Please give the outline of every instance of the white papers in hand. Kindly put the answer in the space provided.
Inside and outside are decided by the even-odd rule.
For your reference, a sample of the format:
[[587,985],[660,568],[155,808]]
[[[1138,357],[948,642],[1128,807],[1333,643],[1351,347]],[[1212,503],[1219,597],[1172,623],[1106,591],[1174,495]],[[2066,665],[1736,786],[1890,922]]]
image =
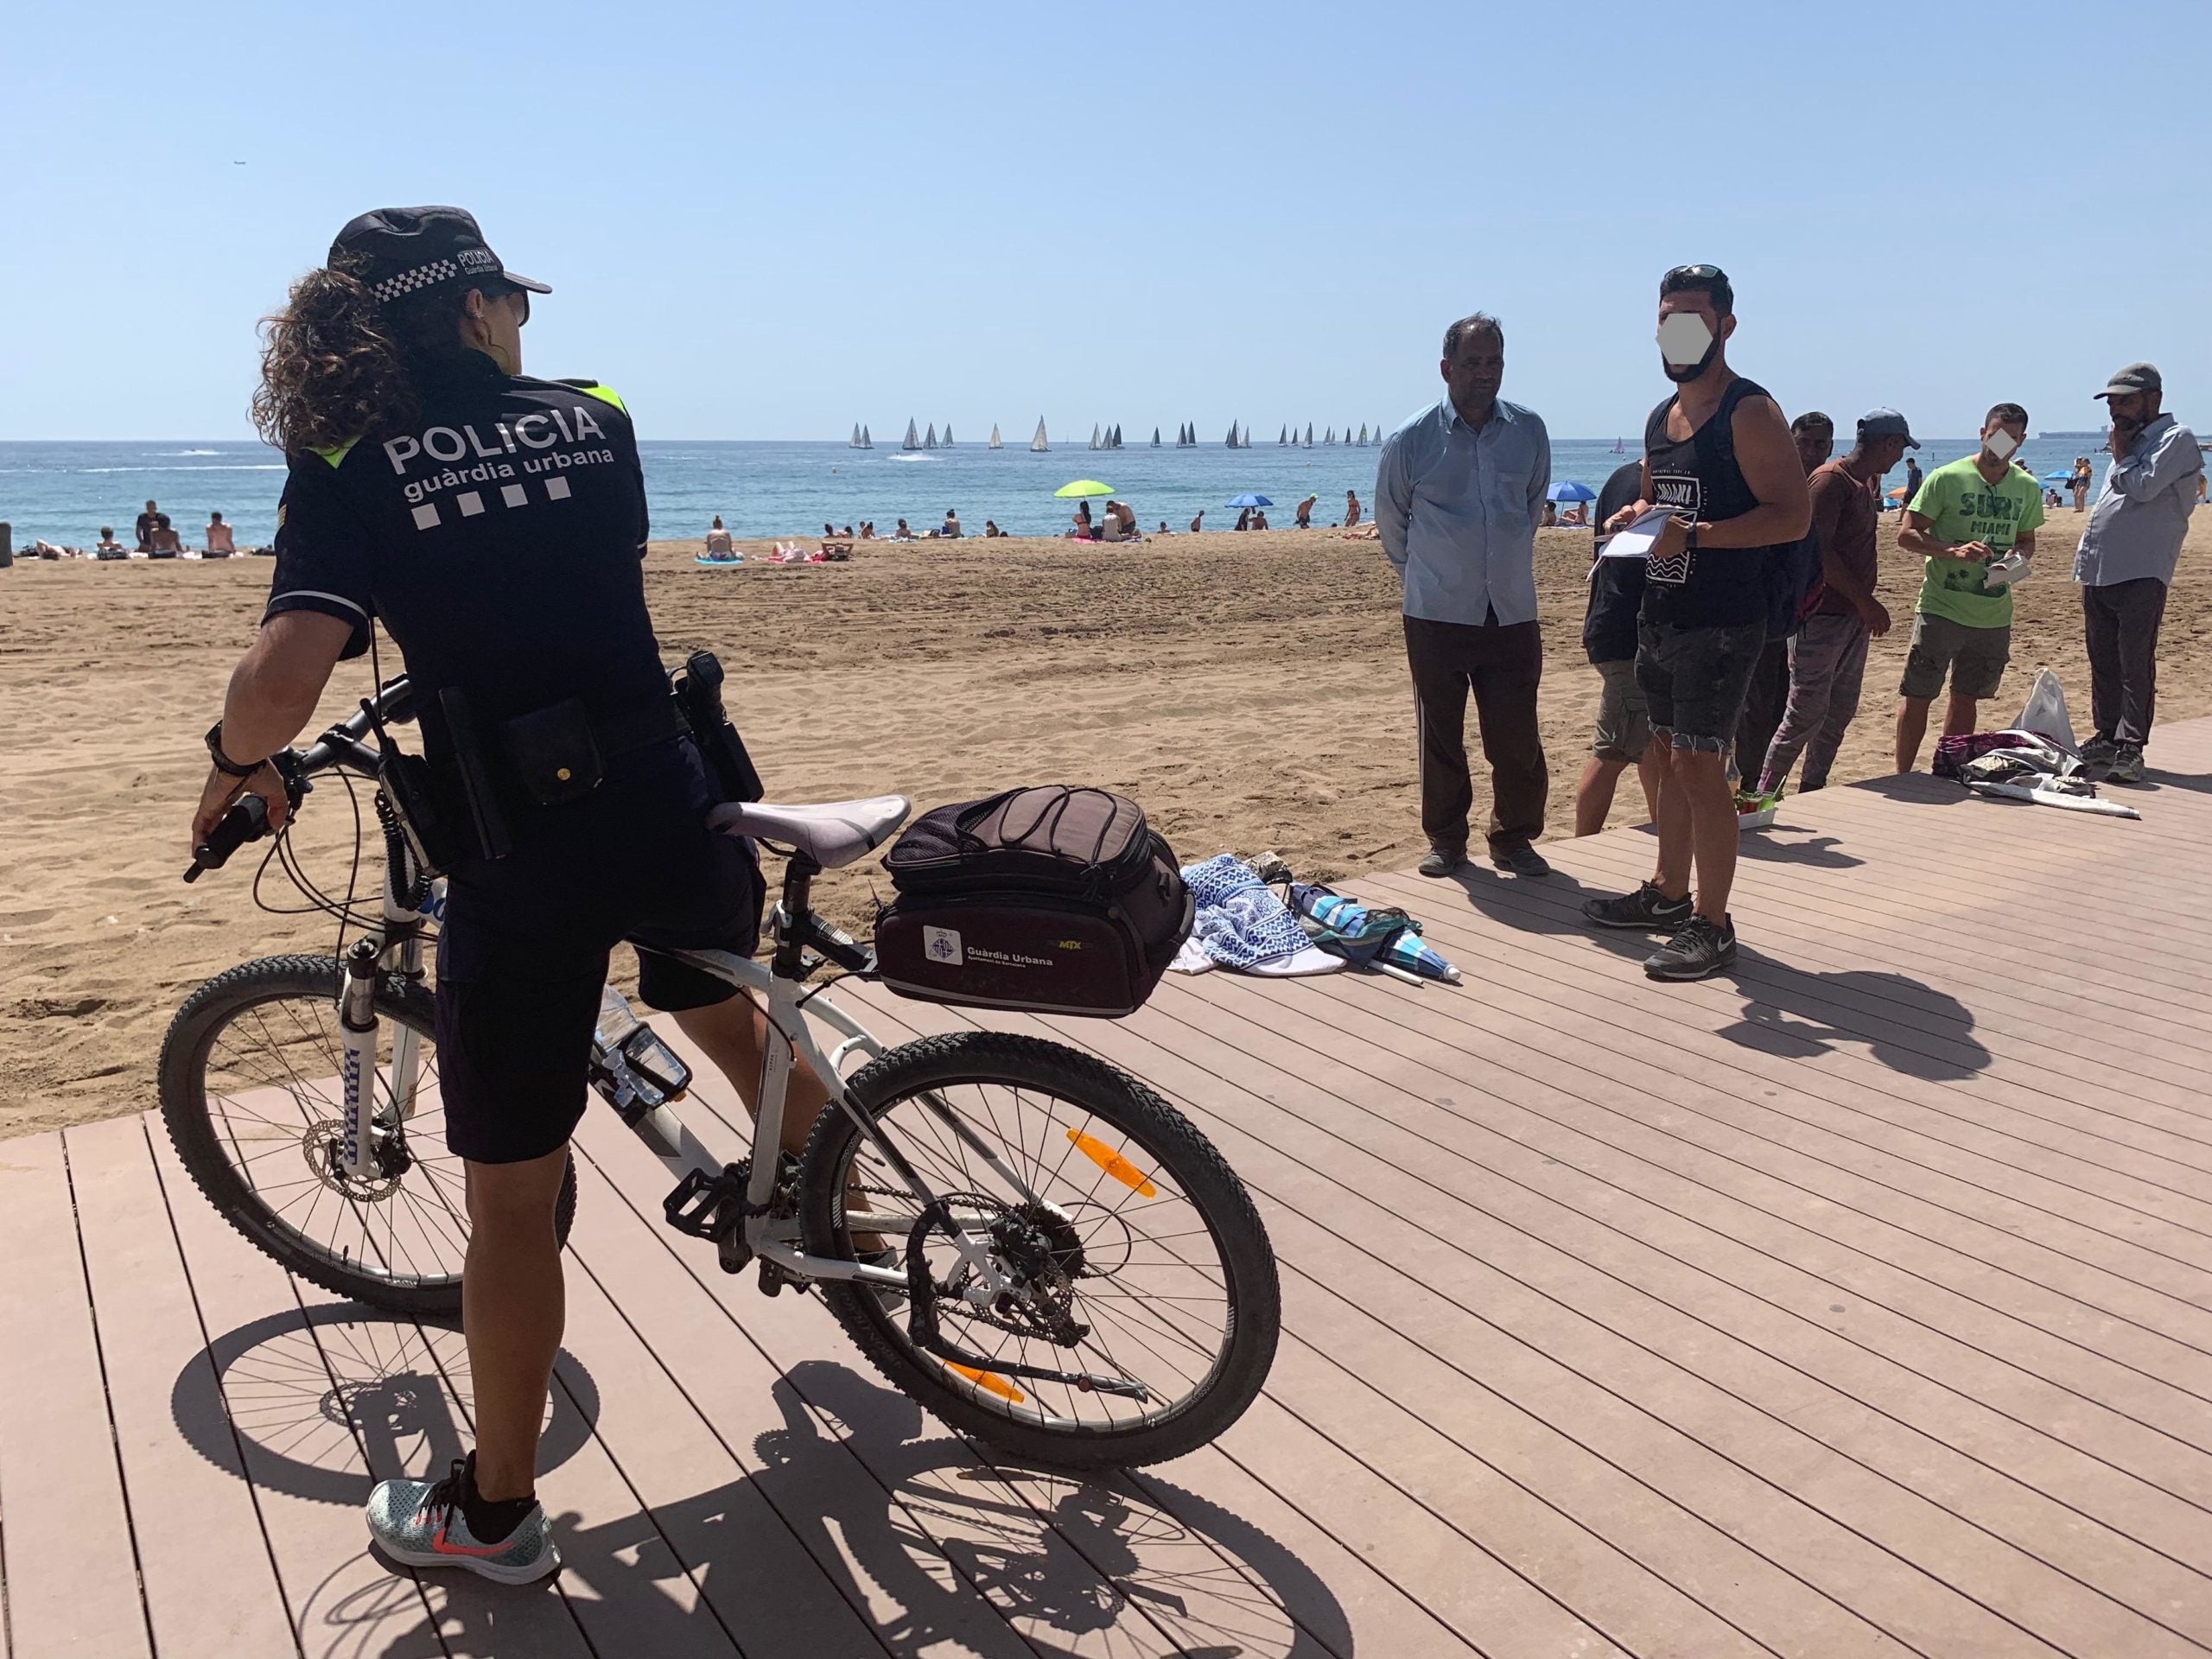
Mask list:
[[1668,520],[1680,510],[1660,505],[1652,509],[1610,538],[1600,550],[1599,556],[1605,558],[1643,558],[1648,556],[1657,541]]

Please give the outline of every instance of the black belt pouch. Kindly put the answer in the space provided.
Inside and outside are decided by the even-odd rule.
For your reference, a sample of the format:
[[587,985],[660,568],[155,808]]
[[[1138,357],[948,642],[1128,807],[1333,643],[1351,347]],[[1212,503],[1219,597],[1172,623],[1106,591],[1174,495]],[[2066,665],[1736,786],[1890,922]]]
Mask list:
[[513,780],[528,800],[542,807],[572,804],[593,793],[603,779],[603,763],[585,703],[573,698],[507,720],[499,726],[502,746]]

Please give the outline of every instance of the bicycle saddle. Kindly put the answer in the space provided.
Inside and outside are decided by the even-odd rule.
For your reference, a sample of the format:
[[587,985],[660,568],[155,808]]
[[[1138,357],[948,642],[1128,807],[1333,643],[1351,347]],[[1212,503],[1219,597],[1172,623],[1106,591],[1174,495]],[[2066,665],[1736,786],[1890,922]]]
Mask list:
[[728,803],[714,808],[709,815],[709,824],[722,833],[747,836],[793,848],[825,869],[849,865],[883,842],[905,822],[912,808],[906,798],[893,795],[823,804],[785,805],[766,803]]

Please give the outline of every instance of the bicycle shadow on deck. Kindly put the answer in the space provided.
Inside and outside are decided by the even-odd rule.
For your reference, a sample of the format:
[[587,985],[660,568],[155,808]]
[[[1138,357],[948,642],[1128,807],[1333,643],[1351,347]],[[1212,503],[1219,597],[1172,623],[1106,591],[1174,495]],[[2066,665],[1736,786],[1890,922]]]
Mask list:
[[[318,1585],[292,1586],[311,1652],[422,1659],[452,1652],[502,1651],[535,1625],[575,1618],[599,1651],[677,1654],[778,1650],[749,1613],[789,1605],[792,1538],[818,1565],[834,1591],[895,1655],[968,1648],[1002,1620],[1039,1656],[1127,1650],[1202,1659],[1318,1659],[1354,1652],[1348,1619],[1328,1586],[1286,1547],[1207,1500],[1147,1473],[1088,1478],[984,1462],[907,1398],[833,1362],[804,1361],[773,1385],[781,1424],[735,1449],[754,1471],[715,1490],[611,1521],[554,1514],[564,1566],[557,1580],[511,1590],[454,1573],[425,1575],[445,1590],[434,1629],[410,1581],[364,1550],[334,1562]],[[379,1469],[440,1473],[471,1438],[445,1381],[467,1388],[453,1363],[458,1335],[348,1306],[275,1315],[219,1337],[180,1373],[171,1399],[179,1429],[211,1461],[265,1488],[352,1508],[367,1496],[358,1446],[368,1443]],[[598,1402],[588,1373],[566,1352],[559,1370],[583,1409],[556,1388],[542,1467],[553,1471],[588,1444]]]

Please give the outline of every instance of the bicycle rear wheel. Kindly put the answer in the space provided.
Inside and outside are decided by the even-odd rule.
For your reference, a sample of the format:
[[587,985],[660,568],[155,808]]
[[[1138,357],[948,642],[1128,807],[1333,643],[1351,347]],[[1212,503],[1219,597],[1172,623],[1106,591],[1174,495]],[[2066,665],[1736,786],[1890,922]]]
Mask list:
[[979,1305],[981,1277],[880,1150],[839,1109],[824,1112],[807,1147],[801,1183],[802,1229],[809,1252],[854,1260],[880,1239],[905,1263],[917,1249],[926,1265],[939,1337],[964,1360],[916,1343],[906,1294],[826,1280],[818,1286],[849,1335],[887,1377],[950,1424],[1023,1457],[1069,1467],[1130,1466],[1176,1458],[1212,1440],[1240,1416],[1262,1385],[1277,1344],[1281,1302],[1274,1262],[1257,1210],[1218,1152],[1171,1105],[1124,1072],[1070,1047],[1007,1033],[970,1032],[906,1043],[866,1066],[847,1085],[864,1113],[970,1232],[988,1241],[993,1268],[1013,1283],[995,1301]]
[[[374,1137],[382,1173],[351,1179],[336,1166],[332,1153],[340,1116],[342,1046],[335,1007],[344,967],[336,957],[283,957],[247,963],[202,984],[181,1006],[164,1040],[158,1077],[162,1114],[181,1161],[200,1190],[237,1230],[289,1269],[339,1295],[402,1313],[439,1316],[458,1313],[468,1229],[462,1163],[446,1150],[433,1035],[433,997],[423,985],[387,978],[379,981],[375,1007],[384,1026],[377,1079],[379,1116],[398,1128]],[[392,1109],[395,1052],[401,1032],[412,1033],[419,1058],[412,1110],[402,1120]],[[555,1214],[557,1236],[564,1243],[574,1215],[575,1185],[573,1166],[566,1174]]]

